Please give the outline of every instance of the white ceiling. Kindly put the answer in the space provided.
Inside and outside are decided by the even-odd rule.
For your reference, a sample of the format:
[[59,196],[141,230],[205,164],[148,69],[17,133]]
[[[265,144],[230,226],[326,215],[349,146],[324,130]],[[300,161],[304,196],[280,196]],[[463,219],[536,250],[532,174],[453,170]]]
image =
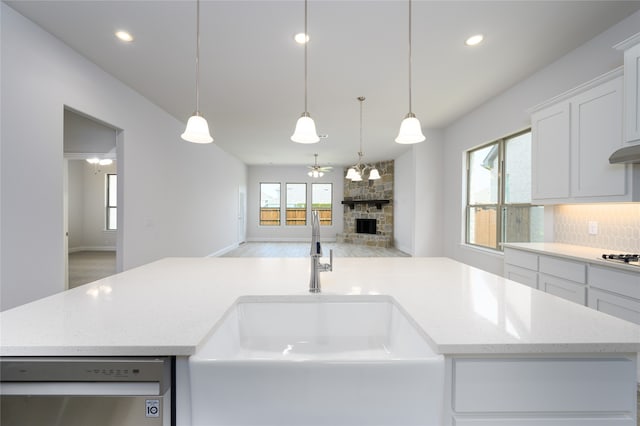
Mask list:
[[[292,35],[303,30],[304,1],[239,1],[201,0],[201,67],[200,110],[210,124],[215,143],[248,164],[313,164],[313,153],[318,152],[320,164],[346,165],[357,160],[359,133],[359,96],[364,96],[364,140],[365,162],[394,158],[409,148],[393,142],[403,116],[408,112],[408,2],[404,0],[309,0],[309,110],[320,132],[329,136],[315,145],[299,145],[288,140],[303,108],[303,47],[293,42]],[[413,1],[413,109],[425,128],[441,128],[640,9],[640,1]],[[195,2],[191,0],[101,1],[22,1],[5,2],[186,124],[195,107]],[[485,34],[485,42],[474,50],[463,45],[465,37],[480,32]],[[127,46],[114,38],[115,29],[128,29],[136,40]]]

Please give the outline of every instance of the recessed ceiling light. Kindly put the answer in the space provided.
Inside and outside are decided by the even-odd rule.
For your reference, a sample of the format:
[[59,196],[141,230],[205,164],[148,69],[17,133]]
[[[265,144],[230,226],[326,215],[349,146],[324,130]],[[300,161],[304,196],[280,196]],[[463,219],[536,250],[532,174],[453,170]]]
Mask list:
[[470,37],[466,39],[465,44],[465,45],[470,46],[475,46],[479,44],[483,41],[484,37],[482,34],[478,34]]
[[120,30],[115,32],[115,36],[120,40],[128,43],[133,41],[133,37],[129,32],[122,30]]
[[308,42],[309,40],[309,36],[304,33],[298,33],[294,35],[294,39],[297,43],[302,44],[304,44]]

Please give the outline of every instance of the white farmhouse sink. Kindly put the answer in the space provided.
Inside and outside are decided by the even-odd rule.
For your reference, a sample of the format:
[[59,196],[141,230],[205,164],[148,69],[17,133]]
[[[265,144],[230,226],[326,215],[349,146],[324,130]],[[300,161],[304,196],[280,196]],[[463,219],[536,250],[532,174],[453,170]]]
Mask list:
[[189,360],[193,426],[236,425],[351,425],[441,425],[444,378],[444,358],[432,351],[422,333],[390,296],[344,296],[306,295],[289,297],[241,297],[232,307],[210,337]]

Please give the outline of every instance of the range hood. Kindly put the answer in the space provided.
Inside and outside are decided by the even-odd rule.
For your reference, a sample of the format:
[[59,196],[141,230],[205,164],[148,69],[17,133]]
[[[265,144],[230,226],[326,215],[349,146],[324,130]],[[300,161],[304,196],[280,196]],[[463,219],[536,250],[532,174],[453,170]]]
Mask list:
[[609,164],[622,163],[640,163],[640,144],[629,146],[619,149],[612,154],[609,158]]

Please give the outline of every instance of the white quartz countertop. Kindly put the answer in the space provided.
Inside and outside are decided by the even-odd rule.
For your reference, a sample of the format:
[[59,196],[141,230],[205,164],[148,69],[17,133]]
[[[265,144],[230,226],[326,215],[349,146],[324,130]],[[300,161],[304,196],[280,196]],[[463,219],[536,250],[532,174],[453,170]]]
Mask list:
[[[212,329],[238,297],[245,295],[312,295],[308,293],[309,258],[168,258],[0,313],[0,356],[46,356],[191,355],[204,342]],[[640,326],[627,322],[446,258],[334,258],[334,272],[321,273],[323,294],[385,294],[394,297],[430,338],[434,351],[445,354],[640,352]]]
[[602,254],[621,254],[614,250],[581,246],[559,243],[550,243],[504,243],[503,246],[507,248],[513,248],[546,255],[551,255],[580,261],[596,265],[602,266],[638,273],[639,276],[638,281],[640,285],[640,267],[626,264],[622,262],[609,261],[602,259]]

